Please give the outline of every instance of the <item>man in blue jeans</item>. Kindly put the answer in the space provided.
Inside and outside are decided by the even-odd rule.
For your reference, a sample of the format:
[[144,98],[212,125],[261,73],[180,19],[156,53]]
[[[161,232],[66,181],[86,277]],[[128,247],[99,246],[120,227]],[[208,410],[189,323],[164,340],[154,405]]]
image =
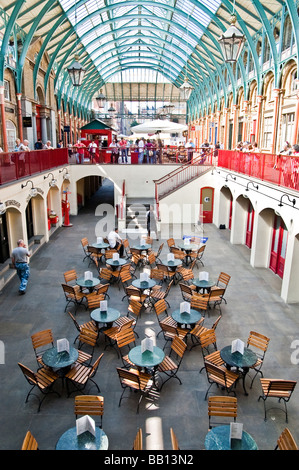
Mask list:
[[27,248],[22,239],[17,241],[17,246],[12,252],[12,264],[16,267],[17,273],[19,277],[21,282],[19,288],[19,294],[23,296],[26,292],[27,285],[30,273],[30,269],[28,263],[28,258],[31,256]]

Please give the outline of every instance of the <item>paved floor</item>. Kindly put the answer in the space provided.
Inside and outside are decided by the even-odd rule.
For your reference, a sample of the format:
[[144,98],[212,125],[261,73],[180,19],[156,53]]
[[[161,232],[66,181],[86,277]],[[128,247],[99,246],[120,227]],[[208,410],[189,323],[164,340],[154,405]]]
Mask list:
[[[44,402],[41,411],[37,413],[37,400],[33,397],[24,403],[29,387],[17,364],[21,362],[34,370],[37,366],[31,343],[31,334],[50,327],[56,340],[65,336],[72,343],[77,333],[68,315],[64,313],[65,301],[61,286],[64,271],[74,268],[81,274],[88,268],[88,261],[83,262],[83,251],[79,240],[86,235],[92,243],[95,239],[95,227],[100,218],[94,214],[98,203],[112,201],[112,189],[104,186],[80,212],[78,217],[71,218],[72,227],[58,229],[47,244],[42,247],[31,260],[31,275],[26,296],[18,296],[18,281],[15,277],[5,288],[1,296],[0,337],[5,347],[5,364],[0,365],[1,396],[0,403],[0,450],[19,450],[28,428],[35,435],[41,450],[52,450],[61,434],[75,424],[73,395],[68,399],[62,389],[62,397],[48,396]],[[206,225],[205,234],[208,238],[203,270],[209,271],[210,278],[217,278],[220,271],[230,273],[231,279],[226,295],[227,303],[222,306],[222,318],[216,331],[218,349],[230,344],[232,340],[238,338],[246,341],[250,330],[255,330],[270,337],[270,343],[263,367],[264,376],[296,380],[298,376],[298,365],[291,363],[292,343],[299,340],[298,320],[299,310],[298,305],[286,305],[279,297],[281,281],[268,269],[253,269],[249,264],[249,252],[246,247],[230,245],[227,230],[218,230],[214,225]],[[142,427],[146,449],[171,449],[169,428],[174,427],[181,450],[202,450],[208,427],[207,404],[204,398],[208,385],[205,372],[198,373],[203,364],[202,353],[199,346],[185,353],[179,375],[182,381],[181,386],[176,379],[170,380],[154,400],[143,400],[140,407],[140,414],[136,414],[137,396],[133,393],[118,406],[121,390],[116,368],[122,364],[113,348],[106,348],[96,379],[105,400],[103,428],[108,436],[110,450],[130,450],[138,428]],[[255,439],[259,449],[271,450],[275,447],[277,438],[286,425],[284,413],[276,409],[269,411],[268,420],[264,422],[263,403],[257,400],[261,392],[258,377],[248,395],[244,395],[241,383],[237,384],[238,410],[238,420]],[[143,312],[136,329],[139,335],[137,345],[146,333],[159,332],[155,312]],[[299,443],[298,415],[299,407],[298,386],[288,406],[289,414],[289,428]],[[127,313],[127,300],[122,301],[123,292],[115,285],[109,289],[110,298],[109,305],[119,309],[123,315]],[[172,309],[178,308],[182,298],[178,285],[170,290],[169,301]],[[76,314],[79,323],[86,321],[90,314],[81,307]],[[218,315],[216,311],[212,310],[205,320],[205,325],[211,325]],[[95,357],[105,349],[103,340],[95,352]],[[214,385],[211,390],[211,394],[223,394]],[[157,339],[157,345],[165,346],[161,334]],[[165,239],[163,254],[167,255],[168,251]],[[160,241],[154,241],[154,248],[159,247]],[[95,388],[91,388],[89,393],[96,393]],[[270,405],[277,406],[277,402],[273,400]]]

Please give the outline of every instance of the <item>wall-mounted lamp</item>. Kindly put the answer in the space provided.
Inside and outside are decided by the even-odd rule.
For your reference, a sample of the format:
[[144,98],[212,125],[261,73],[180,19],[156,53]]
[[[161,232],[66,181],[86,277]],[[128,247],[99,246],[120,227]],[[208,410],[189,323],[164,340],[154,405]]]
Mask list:
[[258,190],[258,186],[256,183],[256,185],[251,181],[250,180],[247,184],[246,191],[249,191],[249,187],[248,189],[249,184],[253,184],[252,185],[256,190]]
[[29,179],[26,183],[21,185],[21,187],[22,189],[26,187],[28,183],[31,183],[32,186],[30,190],[30,195],[31,197],[35,197],[37,194],[37,188],[35,188],[33,182],[30,180]]
[[235,182],[236,178],[236,177],[231,174],[227,174],[225,181],[226,182],[228,182],[228,179],[229,175]]
[[0,215],[3,215],[6,211],[6,207],[5,203],[1,202],[0,203]]
[[280,199],[280,204],[279,202],[278,206],[281,207],[283,206],[282,201],[283,198],[286,197],[288,198],[289,202],[291,202],[293,204],[293,208],[294,206],[296,203],[295,197],[294,199],[292,199],[290,198],[288,194],[283,194]]
[[53,173],[50,173],[46,176],[44,176],[44,180],[48,178],[51,174],[52,178],[52,179],[50,183],[49,184],[50,187],[54,187],[57,183],[57,179],[55,179]]
[[59,170],[59,173],[61,173],[65,170],[66,171],[64,175],[63,174],[63,179],[66,180],[70,180],[70,174],[68,172],[67,168],[62,168],[64,169]]

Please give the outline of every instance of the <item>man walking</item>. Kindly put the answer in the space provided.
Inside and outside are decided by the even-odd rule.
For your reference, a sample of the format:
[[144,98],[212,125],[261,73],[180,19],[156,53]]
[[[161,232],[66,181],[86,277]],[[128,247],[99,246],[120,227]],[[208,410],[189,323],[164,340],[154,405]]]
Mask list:
[[22,239],[17,241],[17,246],[12,252],[12,264],[16,267],[17,273],[21,282],[19,288],[19,294],[23,296],[26,292],[27,285],[30,273],[30,269],[28,263],[28,258],[31,256],[27,248]]

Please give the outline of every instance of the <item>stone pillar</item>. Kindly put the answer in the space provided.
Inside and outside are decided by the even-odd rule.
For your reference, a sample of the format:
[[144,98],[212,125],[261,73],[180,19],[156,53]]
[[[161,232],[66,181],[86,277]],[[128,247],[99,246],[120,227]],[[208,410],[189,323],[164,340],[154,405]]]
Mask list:
[[237,120],[239,106],[237,105],[233,105],[233,125],[232,142],[232,149],[234,149],[235,148],[237,143],[236,140],[237,135],[238,119]]
[[[292,145],[298,144],[299,142],[298,138],[299,132],[299,89],[297,89],[297,97],[295,114],[294,127],[292,139]],[[299,88],[299,80],[297,80],[297,88]]]
[[22,143],[23,141],[23,129],[22,114],[21,99],[22,95],[21,93],[17,93],[16,95],[17,101],[17,117],[18,125],[19,137],[21,141]]
[[249,140],[247,139],[248,127],[248,103],[249,103],[248,101],[244,101],[244,118],[243,125],[242,136],[242,140],[243,142]]
[[226,150],[227,150],[228,136],[228,124],[229,112],[229,108],[224,108],[224,134],[223,149]]
[[7,132],[6,125],[5,107],[4,94],[4,86],[0,86],[0,111],[1,115],[2,131],[3,152],[8,152]]
[[271,153],[275,155],[277,144],[277,132],[278,126],[279,106],[281,90],[279,89],[273,89],[274,101],[274,106],[273,125],[273,132],[272,136]]
[[258,147],[262,147],[260,145],[260,132],[261,120],[262,106],[262,102],[264,98],[262,95],[260,95],[258,96],[257,97],[258,106],[257,113],[256,129],[255,138],[256,143],[257,141]]

